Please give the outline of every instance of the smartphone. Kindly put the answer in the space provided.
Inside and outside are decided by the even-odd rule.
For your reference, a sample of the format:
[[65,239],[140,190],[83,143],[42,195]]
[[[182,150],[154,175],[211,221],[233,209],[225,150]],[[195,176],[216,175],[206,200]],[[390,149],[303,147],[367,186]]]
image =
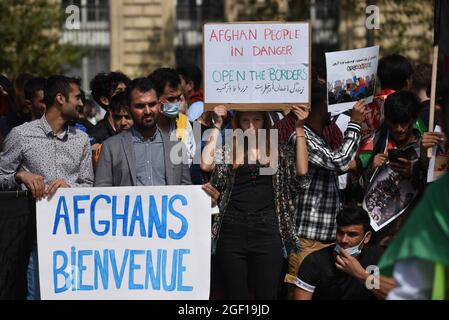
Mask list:
[[391,162],[398,162],[398,158],[403,158],[411,161],[415,160],[419,157],[418,156],[413,146],[409,146],[403,149],[393,149],[388,151],[388,160]]
[[400,149],[393,149],[388,151],[388,160],[391,162],[397,162],[399,157],[400,157]]

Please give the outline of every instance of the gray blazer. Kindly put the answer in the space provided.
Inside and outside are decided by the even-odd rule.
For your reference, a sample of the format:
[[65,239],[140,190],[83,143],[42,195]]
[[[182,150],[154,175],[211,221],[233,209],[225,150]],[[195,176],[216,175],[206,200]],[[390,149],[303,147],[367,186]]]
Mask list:
[[[125,131],[109,138],[103,142],[101,151],[95,173],[95,187],[126,186],[137,186],[135,163],[136,161],[133,146],[131,131]],[[165,163],[165,176],[167,185],[191,185],[190,167],[186,164],[173,164],[170,160],[170,149],[179,141],[170,141],[169,135],[161,132],[163,142]]]

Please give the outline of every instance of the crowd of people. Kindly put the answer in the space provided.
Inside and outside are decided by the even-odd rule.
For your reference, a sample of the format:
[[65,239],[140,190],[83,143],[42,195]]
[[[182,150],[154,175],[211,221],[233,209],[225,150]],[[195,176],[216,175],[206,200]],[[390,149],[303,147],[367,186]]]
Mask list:
[[[384,299],[392,292],[396,298],[413,296],[407,288],[397,291],[398,281],[393,276],[394,259],[390,253],[385,264],[390,268],[388,274],[377,277],[378,285],[367,285],[372,276],[367,268],[378,265],[387,247],[399,248],[394,240],[404,227],[426,187],[429,164],[427,149],[436,146],[447,151],[445,135],[425,126],[428,117],[431,75],[429,64],[414,67],[406,57],[394,54],[382,58],[379,62],[377,90],[372,105],[365,105],[364,100],[355,101],[346,127],[342,131],[329,116],[325,75],[316,72],[312,75],[310,104],[293,106],[284,112],[230,110],[224,104],[206,112],[204,107],[201,70],[193,65],[156,69],[147,77],[132,79],[120,72],[100,73],[90,81],[90,100],[81,89],[79,79],[58,75],[45,78],[22,74],[12,82],[3,75],[0,79],[0,191],[27,190],[34,199],[50,198],[59,188],[92,187],[182,185],[200,184],[219,210],[212,217],[212,246],[211,299]],[[38,253],[35,240],[27,260],[27,299],[39,299]],[[447,80],[440,76],[437,93],[436,122],[448,133],[446,116],[449,106]],[[362,137],[362,129],[373,110],[381,113],[381,120],[367,137]],[[226,135],[241,130],[255,137],[256,144],[242,142],[235,138],[225,139]],[[96,105],[105,110],[104,118],[94,124],[90,120]],[[174,161],[171,150],[180,146],[182,161]],[[3,292],[3,298],[26,298],[22,296]],[[260,129],[275,130],[276,136],[261,133]],[[382,226],[377,232],[372,229],[372,219]],[[12,272],[3,270],[0,276],[2,282]],[[194,135],[194,126],[200,127],[201,137]],[[384,169],[388,179],[376,179]],[[277,169],[263,171],[274,164]],[[386,223],[394,214],[399,216]]]

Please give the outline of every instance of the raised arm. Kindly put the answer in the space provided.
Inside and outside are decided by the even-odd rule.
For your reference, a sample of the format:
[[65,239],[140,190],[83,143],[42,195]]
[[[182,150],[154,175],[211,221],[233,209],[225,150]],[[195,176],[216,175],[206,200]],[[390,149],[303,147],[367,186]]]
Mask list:
[[296,171],[298,176],[303,176],[307,174],[308,170],[308,153],[305,133],[304,128],[304,124],[309,114],[309,110],[310,110],[309,106],[303,105],[299,105],[297,106],[293,106],[292,111],[297,117],[296,126]]
[[227,114],[227,109],[223,104],[214,108],[214,127],[210,130],[210,134],[208,138],[208,141],[205,146],[202,152],[200,168],[203,172],[212,172],[215,166],[215,155],[217,147],[217,142],[221,133],[221,128],[223,124],[223,119]]
[[342,145],[338,149],[333,151],[329,148],[323,147],[311,139],[308,139],[309,161],[318,166],[341,173],[347,172],[349,169],[352,161],[355,157],[358,149],[361,137],[360,131],[361,127],[360,125],[365,118],[366,112],[363,100],[359,100],[354,106],[352,110],[351,120],[346,131]]

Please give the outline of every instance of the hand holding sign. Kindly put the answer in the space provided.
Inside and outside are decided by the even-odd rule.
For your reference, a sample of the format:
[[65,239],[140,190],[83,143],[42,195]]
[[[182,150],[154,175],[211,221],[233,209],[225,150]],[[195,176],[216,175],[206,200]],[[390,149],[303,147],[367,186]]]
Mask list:
[[214,107],[213,120],[214,125],[218,128],[221,128],[223,122],[227,115],[227,110],[226,106],[222,105],[217,105],[219,106]]
[[383,153],[380,153],[375,156],[373,160],[373,167],[375,168],[382,167],[385,163],[388,157],[387,154]]
[[352,110],[351,117],[351,121],[356,123],[361,124],[365,119],[366,115],[368,112],[365,107],[364,104],[364,100],[360,100],[356,102]]
[[[422,148],[424,149],[431,148],[438,144],[443,142],[444,140],[444,134],[440,132],[425,132],[422,137],[421,144]],[[425,149],[424,152],[426,151]]]
[[207,183],[202,186],[202,189],[211,197],[212,201],[212,207],[214,207],[217,203],[218,200],[220,196],[220,192],[214,187],[209,183]]
[[46,195],[50,197],[50,199],[53,195],[58,189],[59,188],[70,188],[70,187],[64,180],[60,179],[55,179],[48,185],[46,191]]
[[392,169],[401,175],[406,178],[410,178],[412,176],[413,170],[413,165],[414,161],[403,158],[399,158],[398,157],[397,162],[390,162],[390,165]]
[[296,115],[297,119],[296,126],[298,127],[302,127],[304,124],[309,115],[310,107],[306,105],[294,105],[296,106],[292,106],[292,112]]
[[24,171],[19,171],[15,176],[17,183],[21,184],[23,183],[27,188],[27,189],[31,191],[33,197],[37,199],[42,199],[45,195],[45,186],[44,179],[42,176],[28,172]]

